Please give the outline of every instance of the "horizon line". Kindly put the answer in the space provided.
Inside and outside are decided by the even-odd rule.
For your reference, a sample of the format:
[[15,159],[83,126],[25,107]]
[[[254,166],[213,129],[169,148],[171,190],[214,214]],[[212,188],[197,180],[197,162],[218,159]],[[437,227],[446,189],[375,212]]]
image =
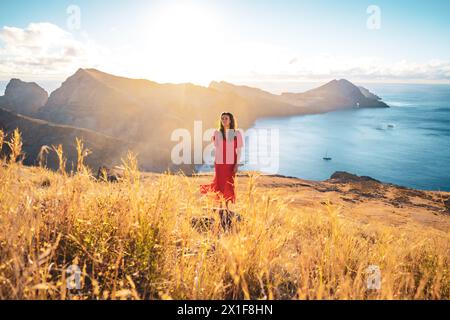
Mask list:
[[[381,84],[404,85],[450,85],[450,80],[435,80],[413,79],[406,80],[390,79],[381,80],[375,79],[354,79],[350,80],[346,76],[333,77],[321,79],[303,79],[299,80],[287,79],[268,79],[244,78],[221,80],[210,80],[206,86],[204,83],[192,82],[161,82],[147,78],[139,77],[133,77],[125,75],[121,75],[104,71],[94,68],[78,68],[76,71],[65,77],[46,77],[40,78],[32,76],[13,76],[6,78],[0,78],[0,82],[4,82],[8,83],[13,79],[18,79],[25,82],[34,82],[38,84],[48,82],[60,82],[61,84],[81,69],[82,70],[93,70],[110,75],[118,77],[127,78],[131,80],[142,80],[154,82],[163,85],[167,84],[178,85],[192,85],[207,88],[214,82],[224,82],[240,86],[246,86],[262,90],[274,94],[279,94],[269,89],[257,86],[258,83],[271,84],[280,84],[284,83],[289,84],[325,84],[334,80],[345,79],[355,84]],[[55,90],[47,92],[50,93]],[[0,91],[0,93],[5,93]]]

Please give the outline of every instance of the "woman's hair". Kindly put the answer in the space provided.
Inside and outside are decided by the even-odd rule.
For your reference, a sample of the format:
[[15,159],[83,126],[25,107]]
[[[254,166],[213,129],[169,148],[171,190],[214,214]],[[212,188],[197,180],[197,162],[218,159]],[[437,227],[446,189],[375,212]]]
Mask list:
[[221,132],[224,139],[225,141],[225,129],[223,125],[221,120],[223,115],[228,115],[230,119],[230,129],[236,130],[237,128],[237,123],[236,119],[231,112],[223,112],[220,117],[219,122],[219,129]]

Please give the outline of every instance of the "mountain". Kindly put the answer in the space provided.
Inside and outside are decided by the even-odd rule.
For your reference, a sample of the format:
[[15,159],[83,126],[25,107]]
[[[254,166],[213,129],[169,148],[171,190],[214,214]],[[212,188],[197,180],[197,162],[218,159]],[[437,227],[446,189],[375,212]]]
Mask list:
[[278,116],[282,116],[304,114],[311,114],[331,111],[341,109],[358,107],[365,108],[387,108],[388,106],[378,97],[365,88],[356,86],[347,80],[334,80],[318,88],[302,93],[284,93],[277,95],[255,88],[244,86],[239,86],[225,82],[212,82],[209,87],[223,92],[230,93],[234,93],[245,98],[258,106],[258,112],[263,112],[274,113]]
[[388,108],[389,106],[380,100],[368,90],[364,88],[359,88],[347,80],[343,79],[339,80],[334,80],[320,87],[301,93],[283,93],[282,96],[285,100],[292,103],[310,107],[314,106],[317,110],[328,111],[339,109],[356,107],[365,108]]
[[[90,129],[127,140],[134,141],[151,141],[166,146],[170,140],[161,141],[161,137],[167,137],[169,133],[178,128],[192,128],[194,120],[203,120],[208,126],[215,126],[215,122],[218,118],[217,112],[229,109],[237,113],[241,110],[245,110],[246,101],[235,95],[225,94],[206,88],[189,84],[160,84],[146,80],[128,79],[107,74],[94,69],[80,69],[63,83],[61,87],[51,94],[47,103],[40,111],[39,118],[51,121]],[[246,114],[241,114],[242,120],[247,123]]]
[[[297,114],[298,108],[283,101],[272,101],[260,99],[249,99],[234,92],[225,92],[212,87],[208,88],[191,84],[162,84],[140,79],[131,79],[115,76],[93,69],[80,69],[70,77],[55,91],[51,94],[46,105],[40,109],[37,118],[52,122],[91,130],[132,143],[141,143],[141,153],[149,155],[143,164],[147,168],[154,167],[154,158],[164,156],[166,160],[171,160],[171,149],[177,143],[170,139],[177,129],[187,130],[191,137],[191,147],[193,147],[194,121],[202,121],[203,130],[217,126],[220,113],[226,111],[234,113],[241,128],[245,129],[250,127],[258,117]],[[209,139],[204,139],[203,148],[209,143]]]
[[248,112],[253,113],[253,121],[261,117],[271,117],[297,115],[303,112],[298,106],[289,102],[285,101],[278,96],[260,89],[246,86],[240,86],[225,82],[216,82],[214,81],[210,83],[209,88],[228,94],[235,94],[243,98],[248,101],[249,107]]
[[24,82],[18,79],[12,79],[7,85],[4,96],[0,98],[0,107],[22,114],[31,116],[35,116],[40,108],[45,105],[48,99],[48,93],[34,82],[32,83]]
[[358,87],[363,95],[368,98],[376,100],[383,100],[380,97],[374,94],[367,89],[361,86]]
[[286,116],[327,111],[348,107],[354,107],[359,103],[361,107],[388,107],[382,101],[364,96],[358,87],[345,80],[333,81],[319,88],[305,93],[276,95],[259,89],[222,82],[212,82],[208,88],[189,84],[161,84],[146,80],[125,78],[112,75],[93,69],[80,69],[65,81],[62,86],[51,94],[46,105],[39,109],[38,118],[54,122],[90,129],[125,140],[146,142],[159,131],[157,142],[162,147],[168,146],[169,140],[161,140],[161,136],[168,137],[173,130],[184,127],[192,132],[193,121],[203,121],[204,126],[215,127],[220,113],[224,111],[234,112],[241,128],[249,128],[258,117]]
[[[180,169],[188,173],[194,171],[194,165],[175,166],[171,160],[171,150],[179,141],[174,141],[182,134],[187,134],[187,143],[194,147],[195,130],[194,123],[200,121],[202,133],[207,129],[217,127],[220,113],[224,111],[232,112],[237,118],[239,128],[249,129],[258,118],[310,114],[354,107],[359,103],[360,107],[388,107],[383,102],[364,94],[358,87],[345,80],[334,80],[319,88],[303,93],[286,93],[277,95],[259,89],[222,82],[212,82],[208,88],[187,83],[181,84],[162,84],[142,79],[131,79],[112,75],[93,69],[80,69],[47,97],[47,93],[36,84],[26,83],[16,79],[11,80],[4,97],[0,97],[0,107],[12,111],[15,115],[2,112],[0,119],[9,130],[19,124],[22,131],[27,131],[27,135],[36,149],[29,151],[29,155],[34,155],[36,150],[49,141],[48,135],[52,135],[50,128],[56,130],[50,142],[74,145],[74,132],[86,134],[87,140],[92,139],[97,143],[118,145],[119,153],[129,148],[139,153],[139,161],[143,170],[154,171],[175,170]],[[97,162],[119,162],[120,155],[98,148],[101,153]],[[209,143],[209,137],[204,137],[203,148]],[[27,115],[33,118],[25,118],[17,114]],[[34,122],[34,118],[45,122]],[[26,128],[29,124],[33,129]]]

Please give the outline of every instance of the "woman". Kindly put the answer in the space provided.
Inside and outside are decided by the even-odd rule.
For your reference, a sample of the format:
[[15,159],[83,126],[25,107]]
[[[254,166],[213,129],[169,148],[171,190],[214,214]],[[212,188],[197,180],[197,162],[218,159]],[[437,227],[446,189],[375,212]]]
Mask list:
[[220,208],[225,200],[226,209],[229,210],[229,202],[235,203],[236,199],[234,179],[239,167],[238,161],[241,155],[241,149],[243,145],[243,141],[242,134],[236,129],[237,125],[235,117],[230,112],[225,112],[221,114],[220,123],[220,129],[215,131],[211,139],[215,147],[215,159],[214,163],[215,173],[212,183],[200,186],[200,190],[203,195],[209,192],[214,192],[216,196],[216,200],[220,201]]

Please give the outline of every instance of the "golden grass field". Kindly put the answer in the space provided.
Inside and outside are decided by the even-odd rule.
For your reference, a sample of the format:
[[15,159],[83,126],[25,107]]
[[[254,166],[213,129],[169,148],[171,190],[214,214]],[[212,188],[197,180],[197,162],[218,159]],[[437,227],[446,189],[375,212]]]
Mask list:
[[[301,195],[288,187],[272,189],[261,187],[259,174],[248,173],[246,177],[238,177],[238,200],[233,210],[240,213],[244,219],[230,232],[223,232],[218,227],[202,233],[191,227],[191,218],[215,214],[209,209],[215,205],[199,194],[198,188],[204,177],[188,177],[181,174],[140,174],[134,155],[130,154],[123,160],[124,174],[118,183],[98,182],[83,164],[83,157],[87,154],[81,141],[77,142],[79,158],[76,173],[53,172],[42,167],[25,167],[20,163],[21,149],[20,132],[16,132],[7,140],[0,131],[0,146],[11,151],[1,159],[0,172],[0,299],[381,299],[450,299],[450,290],[448,217],[441,217],[447,224],[440,228],[406,224],[401,228],[365,216],[366,224],[350,217],[343,206],[334,199],[311,201],[308,206],[294,205]],[[368,290],[366,283],[368,265],[378,265],[381,271],[381,290]],[[76,264],[81,270],[81,290],[68,289],[67,268]],[[55,147],[53,152],[58,152],[62,164],[65,160],[62,148]]]

